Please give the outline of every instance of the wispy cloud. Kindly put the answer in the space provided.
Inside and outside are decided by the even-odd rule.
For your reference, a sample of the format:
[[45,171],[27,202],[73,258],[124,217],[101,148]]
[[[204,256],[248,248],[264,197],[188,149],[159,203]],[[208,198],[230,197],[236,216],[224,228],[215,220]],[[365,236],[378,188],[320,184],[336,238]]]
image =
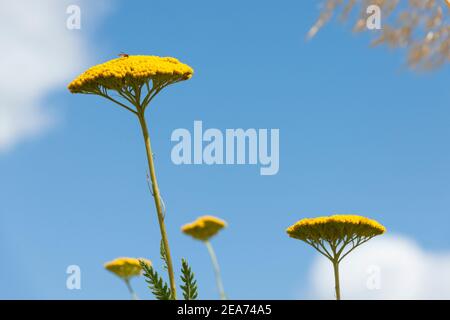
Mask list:
[[80,5],[82,12],[88,8],[95,9],[85,1],[24,0],[14,1],[0,0],[0,19],[1,23],[0,34],[0,50],[1,54],[0,65],[2,72],[0,79],[0,153],[10,150],[19,143],[36,136],[44,132],[56,123],[56,118],[45,104],[45,99],[52,91],[64,88],[67,82],[86,62],[86,53],[88,48],[86,33],[81,30],[70,30],[66,29],[67,6],[74,3]]

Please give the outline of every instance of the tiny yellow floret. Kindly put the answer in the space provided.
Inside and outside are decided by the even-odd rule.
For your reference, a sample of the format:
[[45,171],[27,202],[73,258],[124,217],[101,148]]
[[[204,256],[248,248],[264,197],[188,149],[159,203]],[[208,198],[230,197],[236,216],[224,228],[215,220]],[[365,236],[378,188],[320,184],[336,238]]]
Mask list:
[[147,259],[141,258],[137,258],[121,257],[113,260],[104,264],[105,269],[115,274],[122,279],[127,280],[134,276],[138,276],[141,274],[142,270],[139,260],[142,260],[151,267],[151,261]]
[[189,66],[172,57],[165,57],[138,55],[132,55],[125,57],[120,57],[92,67],[80,75],[67,86],[71,93],[96,93],[101,88],[119,91],[128,87],[138,87],[150,81],[156,82],[160,85],[165,85],[189,79],[193,76],[193,69]]
[[202,216],[197,219],[193,222],[185,225],[181,228],[182,232],[193,237],[198,240],[204,241],[208,240],[219,232],[223,228],[227,226],[226,222],[216,217],[212,216]]
[[320,240],[333,241],[345,238],[359,237],[368,238],[385,233],[386,232],[386,228],[376,221],[368,218],[356,215],[334,215],[326,217],[308,218],[300,220],[291,226],[286,230],[289,236],[293,238],[305,241],[316,241]]

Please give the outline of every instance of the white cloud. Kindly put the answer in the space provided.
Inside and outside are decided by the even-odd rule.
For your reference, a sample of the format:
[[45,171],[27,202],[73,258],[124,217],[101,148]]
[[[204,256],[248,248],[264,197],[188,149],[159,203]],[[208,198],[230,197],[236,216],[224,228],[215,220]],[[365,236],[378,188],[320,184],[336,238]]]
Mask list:
[[[340,270],[341,280],[341,294],[343,299],[450,299],[450,252],[428,252],[421,248],[412,240],[406,237],[385,235],[373,239],[360,247],[346,257],[341,264]],[[309,293],[310,297],[320,299],[334,299],[334,281],[331,263],[325,258],[321,256],[316,258],[310,272],[311,285]]]
[[67,6],[73,3],[80,5],[82,13],[92,13],[92,7],[81,1],[29,0],[20,0],[14,1],[0,0],[0,70],[2,70],[0,80],[0,153],[9,150],[18,143],[33,137],[47,129],[55,123],[55,116],[45,104],[45,98],[54,90],[65,90],[68,81],[86,64],[87,45],[85,37],[87,33],[80,30],[70,30],[66,29]]

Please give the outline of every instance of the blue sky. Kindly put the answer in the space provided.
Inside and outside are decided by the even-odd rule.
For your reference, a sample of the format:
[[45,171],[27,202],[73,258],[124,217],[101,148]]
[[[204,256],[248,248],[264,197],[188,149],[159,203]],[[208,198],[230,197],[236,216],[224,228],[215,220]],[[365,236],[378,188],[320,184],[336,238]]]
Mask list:
[[[168,233],[177,270],[182,257],[186,257],[197,275],[201,298],[217,298],[212,269],[205,246],[181,234],[179,227],[201,215],[210,214],[224,218],[230,226],[213,240],[221,265],[226,292],[232,298],[279,299],[308,298],[309,274],[315,252],[304,244],[286,237],[285,228],[301,218],[338,213],[354,213],[377,219],[385,225],[390,233],[404,235],[415,240],[424,250],[442,252],[450,251],[450,221],[450,147],[449,70],[447,66],[433,73],[419,74],[403,68],[404,52],[369,47],[370,36],[350,34],[350,25],[330,23],[310,42],[305,41],[305,35],[317,16],[318,8],[314,1],[231,1],[123,1],[105,2],[104,14],[99,18],[82,5],[82,30],[74,30],[89,44],[86,62],[71,73],[69,80],[89,66],[115,57],[120,52],[176,57],[196,69],[193,79],[165,89],[152,103],[147,112],[161,191],[167,206]],[[66,89],[67,81],[60,81],[45,98],[43,105],[57,115],[58,123],[49,130],[0,154],[0,250],[3,262],[0,267],[0,298],[56,299],[128,299],[128,292],[121,282],[103,269],[103,263],[119,256],[146,256],[159,268],[159,233],[154,206],[146,185],[146,166],[145,151],[138,122],[132,115],[97,97],[70,94]],[[276,176],[260,176],[258,166],[175,166],[170,159],[172,130],[179,128],[192,129],[194,120],[202,120],[204,128],[280,128],[280,170]],[[67,265],[80,265],[82,273],[82,290],[66,290]],[[142,298],[151,298],[142,279],[134,279],[133,284]],[[66,19],[63,9],[57,19]]]

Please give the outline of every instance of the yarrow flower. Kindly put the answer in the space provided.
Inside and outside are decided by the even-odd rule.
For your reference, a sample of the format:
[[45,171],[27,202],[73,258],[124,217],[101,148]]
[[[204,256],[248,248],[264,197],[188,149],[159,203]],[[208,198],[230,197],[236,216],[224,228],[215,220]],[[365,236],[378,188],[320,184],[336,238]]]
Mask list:
[[198,218],[193,222],[189,223],[181,227],[182,232],[194,238],[194,239],[202,241],[206,246],[212,262],[215,274],[217,287],[218,287],[219,293],[222,300],[226,300],[226,296],[223,284],[219,264],[215,252],[211,243],[209,240],[219,232],[219,231],[227,226],[226,222],[216,217],[207,215]]
[[164,250],[167,260],[167,268],[172,296],[176,300],[176,289],[175,278],[165,223],[165,210],[158,186],[149,132],[145,116],[145,110],[154,97],[166,86],[192,78],[193,69],[189,66],[172,57],[165,57],[121,54],[120,57],[92,67],[80,75],[67,86],[71,93],[94,94],[105,98],[136,115],[139,121],[144,139],[149,169],[149,178],[151,182],[151,191],[154,199]]
[[226,222],[216,217],[212,216],[202,216],[197,219],[193,222],[187,224],[182,227],[182,232],[198,240],[204,241],[208,240],[219,232],[222,228],[226,227]]
[[193,69],[187,65],[182,63],[175,58],[169,57],[134,55],[135,56],[120,57],[92,67],[79,76],[68,85],[68,89],[73,93],[98,93],[102,88],[112,90],[120,91],[125,90],[129,87],[140,86],[152,80],[156,86],[166,85],[191,78],[193,74]]
[[140,261],[141,261],[150,267],[152,263],[150,260],[142,258],[138,258],[120,257],[108,262],[104,264],[105,269],[113,273],[124,281],[130,293],[133,300],[137,300],[138,297],[132,287],[130,281],[131,278],[141,275],[143,271]]
[[141,259],[125,257],[121,257],[113,260],[104,264],[105,269],[113,273],[122,279],[127,280],[133,277],[141,275],[142,269],[139,260],[143,260],[150,266],[152,265],[150,260],[139,258]]
[[326,217],[308,218],[300,220],[285,230],[290,237],[301,240],[310,245],[332,262],[334,270],[336,298],[340,300],[339,267],[339,263],[352,251],[357,247],[374,237],[382,234],[386,232],[386,228],[376,221],[368,218],[356,215],[334,215]]
[[315,242],[323,240],[334,242],[344,239],[361,238],[370,238],[374,236],[382,234],[386,231],[385,227],[378,223],[377,221],[360,216],[354,215],[335,215],[327,217],[307,218],[299,221],[287,229],[287,232],[290,237],[305,241],[306,242]]

